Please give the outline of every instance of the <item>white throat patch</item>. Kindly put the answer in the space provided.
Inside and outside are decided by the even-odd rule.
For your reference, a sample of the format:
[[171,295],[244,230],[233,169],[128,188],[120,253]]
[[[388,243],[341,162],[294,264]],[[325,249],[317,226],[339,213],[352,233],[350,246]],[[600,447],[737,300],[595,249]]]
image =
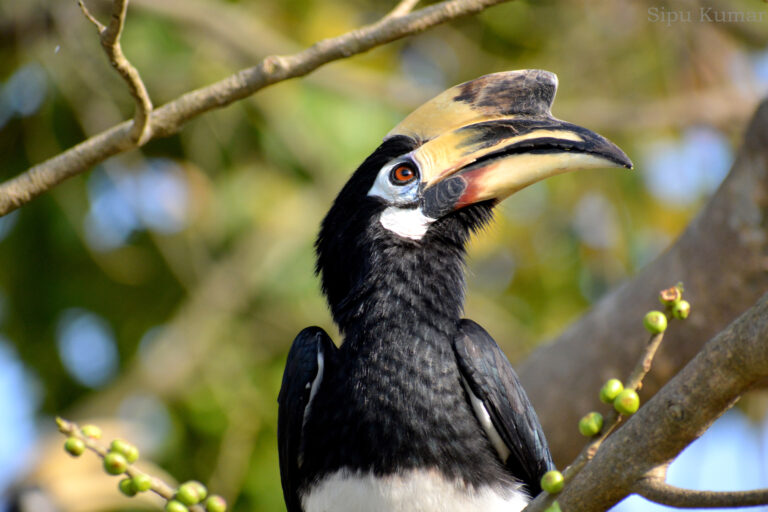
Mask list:
[[386,229],[406,238],[414,240],[420,240],[426,233],[429,227],[436,219],[425,216],[420,208],[404,208],[393,206],[389,206],[380,214],[380,223]]

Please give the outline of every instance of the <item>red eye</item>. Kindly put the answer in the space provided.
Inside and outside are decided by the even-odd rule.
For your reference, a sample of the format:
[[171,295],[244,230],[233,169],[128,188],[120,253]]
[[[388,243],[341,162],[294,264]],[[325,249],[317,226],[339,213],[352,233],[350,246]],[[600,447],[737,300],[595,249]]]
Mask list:
[[406,184],[410,182],[416,178],[416,173],[413,168],[406,165],[400,165],[392,170],[390,176],[390,180],[393,184],[398,185],[402,185]]

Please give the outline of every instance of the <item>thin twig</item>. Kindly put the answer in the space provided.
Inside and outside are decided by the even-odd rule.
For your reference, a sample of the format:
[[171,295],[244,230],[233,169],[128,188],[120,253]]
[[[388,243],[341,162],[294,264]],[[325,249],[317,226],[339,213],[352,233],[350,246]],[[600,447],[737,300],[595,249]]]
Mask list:
[[[56,418],[56,423],[60,432],[65,435],[71,437],[75,437],[83,441],[87,449],[98,455],[102,459],[107,455],[108,449],[103,445],[93,438],[85,435],[76,423],[60,418]],[[176,492],[174,488],[160,478],[150,475],[140,470],[130,463],[124,473],[130,477],[134,477],[138,475],[145,475],[150,477],[151,481],[151,485],[150,490],[161,497],[167,500],[173,499]],[[194,512],[205,512],[205,508],[201,506],[193,506],[189,508]]]
[[128,4],[128,0],[114,0],[112,6],[112,12],[109,25],[105,26],[98,21],[88,10],[83,0],[78,0],[78,4],[85,15],[98,29],[101,44],[105,51],[111,64],[127,84],[131,95],[134,99],[136,104],[134,117],[131,132],[131,138],[135,146],[141,146],[151,139],[151,127],[149,121],[153,106],[145,85],[138,71],[125,56],[121,48],[120,39],[124,27]]
[[[611,409],[605,419],[605,425],[609,425],[599,437],[587,445],[568,468],[564,472],[564,477],[566,481],[572,479],[595,454],[605,439],[611,435],[621,423],[624,418],[615,409]],[[641,356],[631,373],[625,384],[626,389],[639,390],[642,385],[642,381],[650,369],[654,357],[664,337],[664,333],[660,333],[651,335]]]
[[401,0],[383,19],[395,18],[403,16],[411,12],[415,6],[419,3],[420,0]]
[[[510,0],[446,0],[397,18],[385,18],[375,23],[334,38],[323,40],[294,55],[266,57],[261,63],[208,86],[188,93],[152,111],[149,116],[147,141],[154,138],[170,136],[178,132],[186,122],[212,109],[221,108],[246,97],[267,86],[289,79],[305,75],[330,62],[348,57],[461,17],[477,13],[487,8]],[[66,179],[81,173],[110,157],[135,147],[131,122],[125,122],[90,138],[38,165],[32,167],[20,175],[0,184],[0,216],[9,213]]]
[[662,332],[651,336],[645,349],[642,357],[633,370],[629,378],[625,384],[625,388],[637,390],[641,389],[643,380],[651,368],[652,362],[663,339],[664,335]]
[[79,7],[88,20],[92,22],[96,26],[99,33],[100,33],[106,29],[106,27],[92,15],[83,1],[84,0],[78,0]]

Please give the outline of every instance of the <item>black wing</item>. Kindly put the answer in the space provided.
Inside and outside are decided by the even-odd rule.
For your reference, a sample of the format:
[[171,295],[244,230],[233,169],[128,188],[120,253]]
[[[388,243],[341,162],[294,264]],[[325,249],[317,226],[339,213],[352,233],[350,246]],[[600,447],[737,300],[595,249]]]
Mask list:
[[493,339],[483,328],[473,321],[465,319],[460,322],[459,333],[454,343],[454,347],[460,371],[474,395],[482,402],[490,417],[493,426],[510,452],[505,464],[512,474],[523,482],[533,497],[541,491],[540,479],[544,473],[554,467],[545,437],[535,412],[520,382],[509,361]]
[[301,482],[300,467],[302,436],[305,412],[310,404],[313,389],[317,390],[327,365],[337,349],[325,331],[318,327],[310,327],[301,331],[295,339],[289,353],[278,399],[278,443],[281,479],[286,504],[288,512],[302,512],[298,489]]

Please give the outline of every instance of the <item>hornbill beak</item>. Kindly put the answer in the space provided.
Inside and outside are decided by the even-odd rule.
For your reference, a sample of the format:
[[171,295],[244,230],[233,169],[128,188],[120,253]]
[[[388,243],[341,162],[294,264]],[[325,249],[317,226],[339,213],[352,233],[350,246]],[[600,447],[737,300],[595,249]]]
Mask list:
[[418,108],[391,131],[386,138],[402,135],[415,139],[422,144],[403,157],[420,170],[424,213],[430,218],[437,218],[469,204],[487,200],[502,200],[520,189],[549,177],[573,170],[589,168],[619,167],[632,168],[632,162],[620,148],[600,135],[584,128],[553,118],[550,111],[557,87],[557,77],[549,72],[538,70],[525,70],[491,74],[451,88]]

